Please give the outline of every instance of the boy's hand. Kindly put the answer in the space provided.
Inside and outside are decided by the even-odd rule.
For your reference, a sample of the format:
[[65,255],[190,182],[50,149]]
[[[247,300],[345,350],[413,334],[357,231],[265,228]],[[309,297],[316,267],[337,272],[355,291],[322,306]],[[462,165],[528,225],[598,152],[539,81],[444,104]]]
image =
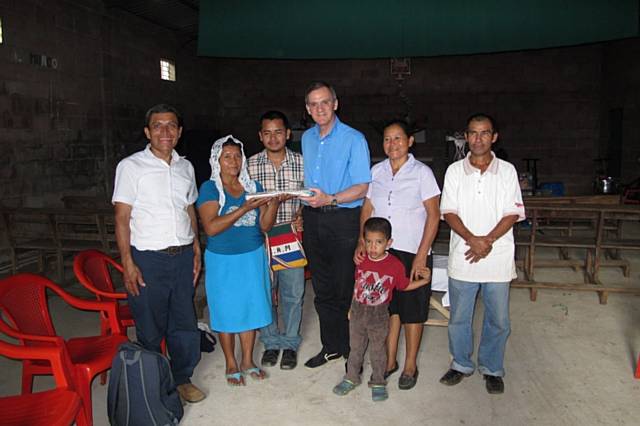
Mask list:
[[431,279],[431,269],[425,266],[423,267],[419,267],[416,272],[416,275],[422,279],[424,279],[428,281]]
[[354,260],[355,265],[359,265],[365,258],[366,255],[365,244],[363,239],[359,239],[359,240],[358,244],[354,253],[353,262]]
[[347,314],[348,321],[349,320],[351,320],[351,310],[350,308]]

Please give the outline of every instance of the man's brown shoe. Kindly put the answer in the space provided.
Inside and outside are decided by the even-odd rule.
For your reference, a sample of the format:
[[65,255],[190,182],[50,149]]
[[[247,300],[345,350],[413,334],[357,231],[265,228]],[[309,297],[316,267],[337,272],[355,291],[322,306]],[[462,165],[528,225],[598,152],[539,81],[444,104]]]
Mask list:
[[196,403],[203,400],[207,397],[201,390],[191,383],[186,383],[177,386],[177,390],[181,398],[185,401],[192,403]]

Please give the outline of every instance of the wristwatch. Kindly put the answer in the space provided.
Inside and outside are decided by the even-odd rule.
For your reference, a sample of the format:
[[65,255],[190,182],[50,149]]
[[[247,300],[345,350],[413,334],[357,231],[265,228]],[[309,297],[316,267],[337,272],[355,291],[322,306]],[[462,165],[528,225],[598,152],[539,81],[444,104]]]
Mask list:
[[336,197],[334,194],[332,197],[331,203],[331,207],[336,207],[338,206],[338,202]]

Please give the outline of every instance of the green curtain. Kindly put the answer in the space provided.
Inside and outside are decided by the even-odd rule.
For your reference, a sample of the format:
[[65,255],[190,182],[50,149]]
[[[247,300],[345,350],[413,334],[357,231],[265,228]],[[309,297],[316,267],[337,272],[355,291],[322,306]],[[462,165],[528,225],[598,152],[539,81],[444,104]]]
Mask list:
[[310,1],[276,0],[200,0],[198,54],[205,56],[239,58],[304,59],[377,58],[432,56],[483,53],[573,45],[639,36],[639,0],[373,0],[369,1],[339,0]]

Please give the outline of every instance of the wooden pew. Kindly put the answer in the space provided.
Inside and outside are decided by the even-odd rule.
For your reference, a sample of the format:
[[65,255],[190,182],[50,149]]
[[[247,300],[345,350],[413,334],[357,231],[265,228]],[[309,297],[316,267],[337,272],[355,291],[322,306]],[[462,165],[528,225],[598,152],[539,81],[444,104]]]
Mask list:
[[[602,304],[606,303],[609,292],[625,292],[640,295],[640,288],[630,288],[622,283],[604,286],[599,278],[600,268],[605,266],[622,267],[625,277],[629,277],[630,266],[628,261],[620,257],[619,250],[640,250],[640,240],[626,239],[622,232],[622,223],[626,221],[640,221],[640,206],[605,204],[557,203],[546,204],[531,202],[525,206],[531,229],[523,230],[521,225],[516,237],[516,246],[525,251],[525,257],[517,263],[524,270],[525,280],[513,282],[511,286],[530,288],[530,299],[535,301],[538,288],[554,288],[568,290],[586,290],[598,292]],[[579,267],[584,269],[584,283],[540,283],[535,281],[534,271],[535,267]],[[543,234],[539,233],[539,223],[544,220],[557,218],[568,220],[586,220],[594,223],[594,227],[572,235]],[[567,256],[560,259],[536,260],[536,251],[537,247],[551,247],[560,248],[568,252],[569,249],[581,249],[585,251],[585,260],[571,259]],[[616,228],[607,225],[616,222]]]
[[24,266],[24,253],[36,253],[38,272],[44,273],[47,259],[54,258],[58,279],[62,282],[64,278],[65,255],[75,253],[87,249],[98,249],[112,254],[115,248],[113,233],[110,236],[109,223],[113,223],[113,210],[52,209],[48,208],[18,208],[16,209],[2,209],[1,214],[3,223],[6,233],[7,249],[9,253],[12,273]]

